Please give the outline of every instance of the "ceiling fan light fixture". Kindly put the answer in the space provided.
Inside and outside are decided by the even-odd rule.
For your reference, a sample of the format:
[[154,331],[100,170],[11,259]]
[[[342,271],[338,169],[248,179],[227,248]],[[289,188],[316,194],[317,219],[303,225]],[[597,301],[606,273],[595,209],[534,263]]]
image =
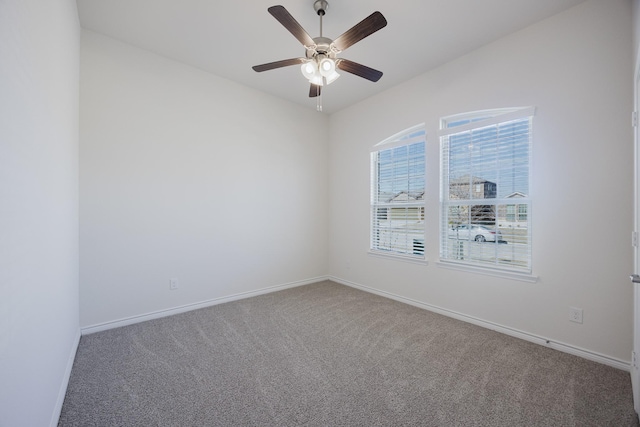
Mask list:
[[336,80],[340,77],[340,74],[334,71],[333,73],[326,77],[325,77],[327,86],[329,84],[330,84]]
[[331,83],[337,79],[340,75],[336,71],[336,65],[335,61],[331,58],[325,58],[320,61],[319,70],[320,73],[323,78],[326,79],[327,85]]
[[318,63],[317,57],[302,64],[301,69],[302,74],[309,82],[311,84],[318,86],[328,85],[337,79],[339,75],[335,70],[335,60],[328,58],[324,58]]
[[321,75],[317,75],[310,79],[309,78],[309,83],[318,86],[322,86],[325,84]]
[[331,72],[335,71],[335,61],[334,61],[330,58],[325,58],[321,60],[320,65],[320,72],[325,76],[329,75]]
[[301,69],[303,76],[309,80],[313,79],[318,73],[318,71],[317,64],[313,61],[309,61],[302,64]]

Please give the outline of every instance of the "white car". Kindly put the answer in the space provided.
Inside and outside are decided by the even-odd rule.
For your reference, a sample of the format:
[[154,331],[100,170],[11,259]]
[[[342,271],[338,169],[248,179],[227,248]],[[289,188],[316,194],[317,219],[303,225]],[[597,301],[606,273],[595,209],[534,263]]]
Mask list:
[[450,229],[449,230],[449,238],[452,238],[462,240],[473,240],[477,242],[486,242],[484,241],[498,242],[502,242],[502,236],[499,230],[490,228],[482,225],[472,224],[462,224]]

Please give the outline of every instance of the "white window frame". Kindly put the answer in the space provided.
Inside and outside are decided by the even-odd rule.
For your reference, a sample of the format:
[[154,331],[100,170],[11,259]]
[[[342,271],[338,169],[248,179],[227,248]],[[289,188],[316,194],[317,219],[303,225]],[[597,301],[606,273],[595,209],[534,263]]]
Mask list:
[[[424,190],[426,182],[426,133],[424,123],[404,130],[377,144],[373,147],[370,156],[371,160],[370,191],[370,225],[369,229],[370,241],[368,254],[404,261],[426,264],[427,260],[424,249],[425,235],[424,217],[425,213],[425,198],[423,193],[421,199],[416,200],[409,197],[403,201],[380,200],[377,159],[381,152],[404,146],[408,147],[417,144],[423,144],[424,150],[424,172],[422,176]],[[412,226],[418,226],[417,233],[414,227],[412,232],[402,233],[395,228],[391,232],[399,241],[405,240],[403,244],[381,243],[379,233],[382,228],[377,217],[377,213],[381,209],[388,209],[386,219],[392,220],[393,214],[390,209],[399,209],[416,210],[417,217],[423,219]],[[412,239],[412,244],[410,249],[407,240]],[[404,220],[408,220],[411,215],[407,215]],[[400,247],[400,250],[393,248],[393,246]],[[389,240],[394,240],[390,236]],[[420,251],[420,242],[422,247]]]
[[[530,282],[537,282],[537,277],[532,274],[532,265],[531,200],[530,196],[516,199],[500,198],[493,198],[476,199],[461,200],[450,198],[449,167],[449,138],[454,135],[488,127],[525,119],[529,120],[528,165],[528,191],[531,192],[532,138],[532,124],[535,113],[535,107],[526,107],[522,108],[498,109],[459,114],[442,118],[439,135],[440,139],[440,239],[440,260],[437,265],[442,267],[501,277],[505,277]],[[493,206],[495,214],[495,227],[498,228],[498,207],[506,205],[517,205],[526,203],[527,228],[526,247],[522,249],[525,253],[526,259],[526,265],[512,267],[500,262],[500,252],[509,246],[500,244],[496,241],[494,245],[495,253],[484,260],[480,256],[475,258],[467,253],[466,257],[454,256],[449,241],[449,207],[466,205],[473,206],[482,205]],[[462,251],[472,251],[466,247],[471,247],[476,242],[468,241],[460,245]],[[460,121],[464,123],[457,126],[449,127],[452,123]],[[481,250],[492,249],[492,245],[486,245]],[[470,179],[470,185],[475,183],[475,179]],[[518,215],[517,207],[515,214],[517,219]],[[492,256],[496,261],[489,261]]]

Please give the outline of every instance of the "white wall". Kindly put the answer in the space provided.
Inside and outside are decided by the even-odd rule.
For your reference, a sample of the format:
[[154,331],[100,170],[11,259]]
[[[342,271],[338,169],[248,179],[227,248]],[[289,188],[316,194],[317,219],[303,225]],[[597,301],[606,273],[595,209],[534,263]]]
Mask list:
[[78,136],[79,26],[75,0],[0,0],[0,333],[0,426],[56,426],[79,336],[78,279]]
[[[638,53],[640,49],[640,0],[632,0],[632,9],[633,31],[633,51],[635,60],[639,57]],[[636,62],[636,67],[638,65]]]
[[[81,326],[93,326],[198,303],[273,286],[302,283],[326,275],[328,268],[328,118],[323,115],[89,31],[81,32],[81,125],[80,172]],[[169,278],[179,278],[179,290],[169,290]]]
[[[589,1],[482,48],[415,79],[331,116],[330,175],[330,274],[336,278],[476,318],[628,362],[632,345],[632,291],[628,277],[633,268],[630,235],[632,228],[633,142],[629,116],[632,109],[632,50],[631,3],[627,0]],[[536,284],[438,268],[439,162],[438,119],[443,116],[489,108],[537,106],[534,122],[533,174],[533,273],[540,277]],[[430,263],[424,266],[373,257],[367,254],[369,239],[369,152],[374,144],[403,129],[422,122],[427,124],[427,243],[425,249]],[[568,306],[584,308],[584,324],[568,322]]]

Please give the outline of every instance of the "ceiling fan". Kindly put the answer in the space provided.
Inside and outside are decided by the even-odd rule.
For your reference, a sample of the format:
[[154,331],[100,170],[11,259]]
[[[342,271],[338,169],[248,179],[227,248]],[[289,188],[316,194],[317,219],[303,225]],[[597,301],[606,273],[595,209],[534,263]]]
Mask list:
[[[312,38],[284,7],[280,5],[269,7],[268,12],[286,28],[304,47],[306,51],[305,57],[294,58],[258,65],[251,67],[257,72],[261,72],[294,65],[301,65],[302,74],[307,78],[310,84],[309,97],[319,97],[321,93],[321,87],[329,84],[336,80],[339,76],[337,69],[353,74],[376,83],[383,76],[382,72],[346,59],[336,56],[354,44],[386,26],[387,22],[383,15],[377,11],[373,13],[334,40],[323,36],[322,31],[322,19],[329,5],[326,0],[315,0],[314,9],[320,18],[320,36]],[[321,111],[321,103],[317,108]]]

